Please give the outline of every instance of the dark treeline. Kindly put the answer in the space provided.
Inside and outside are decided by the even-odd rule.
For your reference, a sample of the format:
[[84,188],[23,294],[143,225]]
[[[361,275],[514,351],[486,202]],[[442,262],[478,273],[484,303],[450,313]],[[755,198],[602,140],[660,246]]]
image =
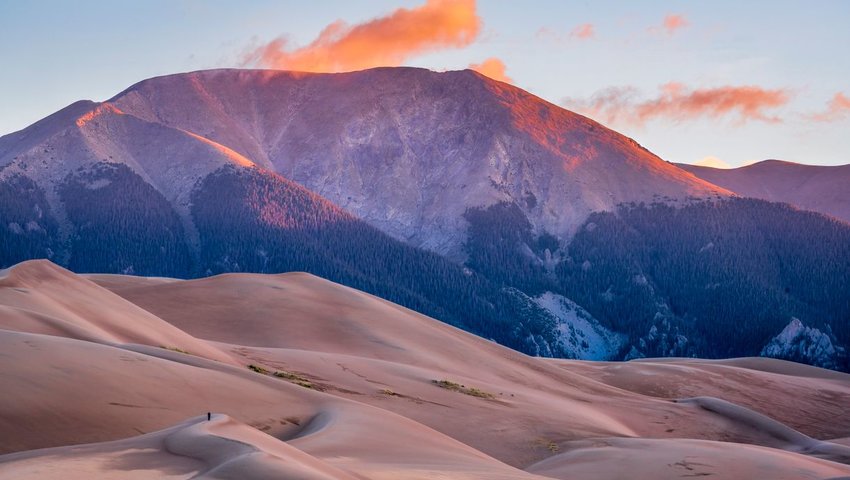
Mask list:
[[530,295],[538,295],[546,291],[554,291],[556,287],[552,278],[548,275],[541,260],[547,249],[552,253],[558,250],[558,242],[556,238],[545,234],[536,238],[532,231],[532,225],[520,208],[515,203],[501,202],[486,208],[475,208],[467,210],[464,215],[469,224],[467,241],[464,246],[467,257],[466,265],[490,279],[516,288]]
[[795,316],[810,326],[832,330],[842,344],[850,342],[850,226],[816,213],[800,211],[786,205],[751,199],[734,198],[725,201],[698,203],[679,208],[663,205],[622,207],[617,213],[594,213],[569,245],[569,261],[561,264],[558,273],[564,292],[601,320],[617,330],[639,335],[654,323],[659,303],[667,306],[674,318],[680,319],[689,336],[701,339],[704,346],[694,353],[703,356],[732,356],[757,355],[762,346]]
[[663,204],[622,206],[617,212],[593,213],[560,255],[564,257],[550,273],[543,269],[541,258],[533,258],[528,252],[541,253],[541,239],[549,245],[548,235],[533,236],[531,226],[517,207],[503,204],[467,212],[471,232],[467,243],[468,265],[490,278],[535,294],[544,289],[559,293],[577,302],[608,328],[631,335],[624,356],[633,345],[638,354],[655,356],[676,355],[719,357],[758,355],[762,347],[796,316],[805,324],[832,334],[841,345],[850,345],[850,226],[819,214],[798,210],[786,205],[751,199],[735,198],[723,201],[693,203],[679,208]]
[[[0,230],[3,247],[2,268],[26,259],[46,257],[77,272],[129,273],[141,275],[189,278],[228,272],[275,273],[301,270],[379,296],[526,353],[565,356],[556,331],[556,320],[522,293],[468,271],[438,255],[409,246],[394,239],[285,178],[261,170],[224,167],[197,184],[192,195],[192,218],[200,240],[193,256],[180,220],[163,196],[125,165],[102,163],[95,168],[70,175],[58,188],[72,231],[67,241],[59,242],[55,220],[44,212],[49,212],[42,192],[30,181],[22,177],[14,183],[0,183],[0,199],[4,199]],[[43,232],[27,231],[25,225],[37,216]],[[52,246],[64,254],[53,254]]]
[[0,182],[0,247],[0,269],[27,259],[53,257],[55,253],[58,230],[57,223],[53,217],[42,190],[31,179],[17,175]]
[[100,163],[93,169],[71,175],[58,189],[69,220],[76,227],[68,246],[70,255],[67,267],[76,272],[106,272],[179,277],[187,274],[191,267],[189,252],[180,220],[164,197],[124,164]]
[[[195,192],[193,198],[193,217],[201,237],[201,263],[204,275],[236,271],[273,273],[291,271],[305,271],[376,295],[524,352],[563,355],[558,346],[554,319],[518,292],[512,292],[433,253],[411,247],[390,237],[292,182],[277,175],[257,170],[240,170],[226,168],[207,177]],[[537,349],[541,340],[551,348],[550,352]]]

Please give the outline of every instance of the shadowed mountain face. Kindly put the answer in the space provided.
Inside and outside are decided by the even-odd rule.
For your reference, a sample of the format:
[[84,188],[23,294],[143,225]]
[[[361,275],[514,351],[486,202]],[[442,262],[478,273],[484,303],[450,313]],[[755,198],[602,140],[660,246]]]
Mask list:
[[702,179],[732,191],[742,196],[757,198],[775,202],[789,203],[799,208],[818,212],[835,217],[846,222],[850,222],[850,165],[834,166],[824,166],[806,165],[776,160],[767,160],[750,165],[733,169],[722,169],[682,164],[676,165]]
[[677,209],[661,205],[625,208],[613,213],[594,213],[570,244],[568,259],[556,267],[564,293],[614,330],[631,334],[632,351],[627,356],[676,356],[725,357],[765,355],[802,361],[829,368],[847,370],[846,346],[850,346],[850,298],[842,292],[850,292],[850,226],[818,213],[797,210],[787,205],[746,198],[737,198],[714,204],[702,203]]
[[69,237],[64,242],[43,198],[43,192],[23,175],[1,185],[0,196],[16,200],[3,205],[6,228],[1,230],[4,247],[0,254],[3,266],[27,258],[51,257],[60,259],[77,272],[107,272],[187,278],[230,272],[269,272],[306,271],[370,292],[517,349],[536,355],[568,356],[557,334],[555,318],[520,292],[507,289],[436,254],[412,247],[383,233],[308,190],[276,174],[258,168],[226,165],[206,176],[191,192],[192,235],[188,235],[177,214],[164,197],[125,164],[100,162],[73,172],[57,188],[65,210]]

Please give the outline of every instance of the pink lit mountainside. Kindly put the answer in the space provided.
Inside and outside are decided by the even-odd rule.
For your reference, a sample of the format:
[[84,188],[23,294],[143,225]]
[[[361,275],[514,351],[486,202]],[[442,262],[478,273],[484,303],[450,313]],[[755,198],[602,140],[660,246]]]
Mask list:
[[31,258],[46,258],[75,272],[112,273],[193,278],[228,272],[276,273],[301,270],[371,293],[526,353],[541,356],[610,360],[667,356],[730,357],[768,355],[846,371],[850,329],[850,226],[827,216],[742,196],[733,186],[718,186],[664,161],[618,133],[521,90],[468,71],[438,73],[413,68],[382,68],[343,74],[313,74],[252,70],[215,70],[159,77],[141,82],[103,103],[79,101],[23,130],[0,138],[0,265],[6,267]]

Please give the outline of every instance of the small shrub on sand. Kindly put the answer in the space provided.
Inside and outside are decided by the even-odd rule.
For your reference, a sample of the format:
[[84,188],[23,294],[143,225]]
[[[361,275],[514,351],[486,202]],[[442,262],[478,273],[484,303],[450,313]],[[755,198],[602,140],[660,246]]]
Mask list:
[[191,353],[187,351],[177,347],[172,347],[163,345],[159,345],[160,348],[169,350],[184,354],[191,355],[193,355]]
[[303,376],[293,372],[283,371],[275,371],[271,374],[277,378],[281,378],[303,387],[313,389],[315,388],[314,384],[307,378]]
[[305,377],[296,373],[285,371],[274,371],[273,376],[284,379],[292,381],[301,381],[305,382],[310,381]]
[[460,391],[463,386],[459,384],[448,380],[442,379],[444,380],[433,380],[432,382],[438,386],[442,388],[454,391]]
[[550,452],[555,453],[559,451],[560,449],[559,445],[556,442],[542,438],[534,442],[536,445],[541,446],[547,448]]
[[462,393],[468,395],[480,398],[491,399],[496,398],[493,394],[474,387],[465,387],[467,386],[444,379],[442,380],[433,380],[432,382],[438,386],[445,389]]
[[255,372],[265,375],[271,375],[277,378],[281,378],[300,386],[311,389],[317,389],[315,385],[307,378],[299,374],[292,372],[274,370],[276,371],[271,371],[261,366],[253,364],[249,364],[247,368]]
[[483,398],[494,398],[494,395],[488,392],[479,389],[477,388],[471,387],[463,390],[462,389],[462,393],[473,396]]
[[248,369],[253,371],[264,375],[267,375],[271,372],[265,368],[264,367],[253,364],[249,364],[247,367]]

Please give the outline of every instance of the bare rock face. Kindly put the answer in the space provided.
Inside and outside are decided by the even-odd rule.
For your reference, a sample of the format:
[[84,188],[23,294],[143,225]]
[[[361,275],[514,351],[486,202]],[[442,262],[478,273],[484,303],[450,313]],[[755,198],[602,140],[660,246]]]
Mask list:
[[733,169],[722,169],[682,164],[678,166],[700,178],[744,196],[791,204],[799,208],[814,211],[832,216],[845,222],[850,222],[850,165],[832,166],[807,165],[779,160],[766,160],[750,165]]
[[840,368],[846,354],[845,349],[838,345],[834,344],[833,339],[829,334],[813,327],[807,327],[798,318],[792,318],[788,325],[765,345],[760,354],[761,356],[784,359],[805,363],[825,368],[835,369]]
[[727,194],[724,190],[696,178],[663,161],[629,139],[586,118],[560,108],[515,87],[466,71],[438,73],[414,68],[381,68],[345,74],[314,74],[253,70],[212,70],[143,80],[105,103],[79,102],[23,131],[0,138],[0,166],[5,174],[20,170],[40,184],[53,183],[78,166],[100,160],[125,163],[158,188],[188,222],[186,201],[197,180],[224,163],[251,164],[272,170],[309,188],[401,240],[460,259],[466,226],[463,214],[468,208],[487,206],[502,201],[517,202],[537,230],[545,230],[564,239],[593,211],[608,210],[622,202],[683,199]]

